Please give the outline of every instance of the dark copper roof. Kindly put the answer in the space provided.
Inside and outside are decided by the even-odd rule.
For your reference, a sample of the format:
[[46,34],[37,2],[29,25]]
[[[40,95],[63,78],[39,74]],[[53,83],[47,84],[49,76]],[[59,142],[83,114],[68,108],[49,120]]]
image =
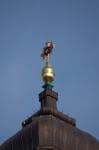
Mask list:
[[99,150],[99,142],[94,137],[89,134],[82,131],[77,128],[76,127],[76,123],[74,119],[67,116],[62,113],[60,113],[57,109],[56,103],[58,94],[50,89],[47,89],[39,95],[39,99],[41,103],[41,109],[35,114],[26,120],[22,123],[23,129],[20,131],[15,135],[9,139],[0,146],[0,150]]

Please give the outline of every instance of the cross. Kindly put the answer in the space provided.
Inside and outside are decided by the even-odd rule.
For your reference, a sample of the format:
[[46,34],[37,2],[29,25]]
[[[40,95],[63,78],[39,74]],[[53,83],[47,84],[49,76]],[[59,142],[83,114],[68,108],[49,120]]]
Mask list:
[[56,46],[51,42],[47,42],[46,41],[45,46],[43,49],[43,54],[42,52],[41,56],[46,62],[46,64],[49,64],[50,62],[50,56],[52,52],[52,49]]

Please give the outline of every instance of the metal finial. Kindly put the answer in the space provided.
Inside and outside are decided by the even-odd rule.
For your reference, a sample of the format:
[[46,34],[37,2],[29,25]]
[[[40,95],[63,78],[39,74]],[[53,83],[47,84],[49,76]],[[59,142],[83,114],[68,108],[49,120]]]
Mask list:
[[50,63],[50,57],[52,53],[52,49],[56,46],[51,42],[46,42],[45,45],[44,49],[43,47],[43,51],[41,55],[41,56],[43,59],[44,61],[45,59],[45,66],[42,70],[42,80],[44,81],[45,85],[43,86],[44,88],[49,87],[53,87],[52,83],[55,79],[55,73]]

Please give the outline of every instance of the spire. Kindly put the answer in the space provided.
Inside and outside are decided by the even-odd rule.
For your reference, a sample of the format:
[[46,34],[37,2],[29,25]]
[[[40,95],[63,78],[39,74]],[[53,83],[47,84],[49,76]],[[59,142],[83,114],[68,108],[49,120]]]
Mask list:
[[63,113],[58,111],[57,105],[58,97],[58,93],[52,89],[53,87],[53,82],[55,79],[55,73],[52,66],[50,62],[52,51],[53,47],[54,49],[54,44],[51,42],[46,42],[45,45],[44,49],[43,47],[43,51],[41,55],[41,56],[43,59],[45,63],[45,65],[42,70],[41,76],[44,83],[43,87],[44,89],[39,95],[39,100],[41,107],[40,105],[40,110],[38,111],[22,123],[22,127],[24,127],[31,123],[33,121],[34,117],[45,116],[47,115],[48,116],[50,115],[55,117],[56,118],[57,118],[67,123],[72,126],[75,126],[76,124],[75,120],[72,118],[68,116],[63,114]]
[[52,51],[55,46],[52,42],[46,42],[42,52],[41,57],[42,57],[44,62],[45,62],[45,64],[42,70],[41,75],[42,79],[44,83],[43,87],[44,89],[44,91],[39,94],[39,100],[41,103],[41,110],[45,111],[45,110],[47,111],[52,110],[50,111],[57,110],[57,103],[56,103],[58,99],[58,93],[56,93],[56,92],[52,90],[53,86],[53,82],[55,79],[55,73],[52,66],[50,60],[51,62],[51,57]]
[[56,46],[51,42],[46,42],[45,45],[44,49],[43,47],[43,51],[41,55],[41,56],[45,62],[45,66],[44,67],[42,70],[41,76],[44,83],[43,87],[44,89],[48,88],[52,88],[53,86],[52,82],[55,80],[55,73],[51,64],[50,65],[50,60],[52,52],[52,49]]

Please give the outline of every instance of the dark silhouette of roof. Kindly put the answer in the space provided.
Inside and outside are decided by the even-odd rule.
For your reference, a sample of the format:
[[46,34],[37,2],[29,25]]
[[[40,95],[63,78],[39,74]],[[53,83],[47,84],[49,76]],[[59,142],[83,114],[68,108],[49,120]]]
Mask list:
[[57,106],[58,94],[51,89],[49,88],[48,88],[41,92],[39,96],[39,100],[41,103],[41,109],[36,113],[22,123],[22,130],[20,131],[15,135],[9,139],[0,146],[0,150],[99,150],[99,143],[96,138],[89,134],[80,130],[76,127],[76,123],[75,119],[71,118],[68,116],[58,111]]

